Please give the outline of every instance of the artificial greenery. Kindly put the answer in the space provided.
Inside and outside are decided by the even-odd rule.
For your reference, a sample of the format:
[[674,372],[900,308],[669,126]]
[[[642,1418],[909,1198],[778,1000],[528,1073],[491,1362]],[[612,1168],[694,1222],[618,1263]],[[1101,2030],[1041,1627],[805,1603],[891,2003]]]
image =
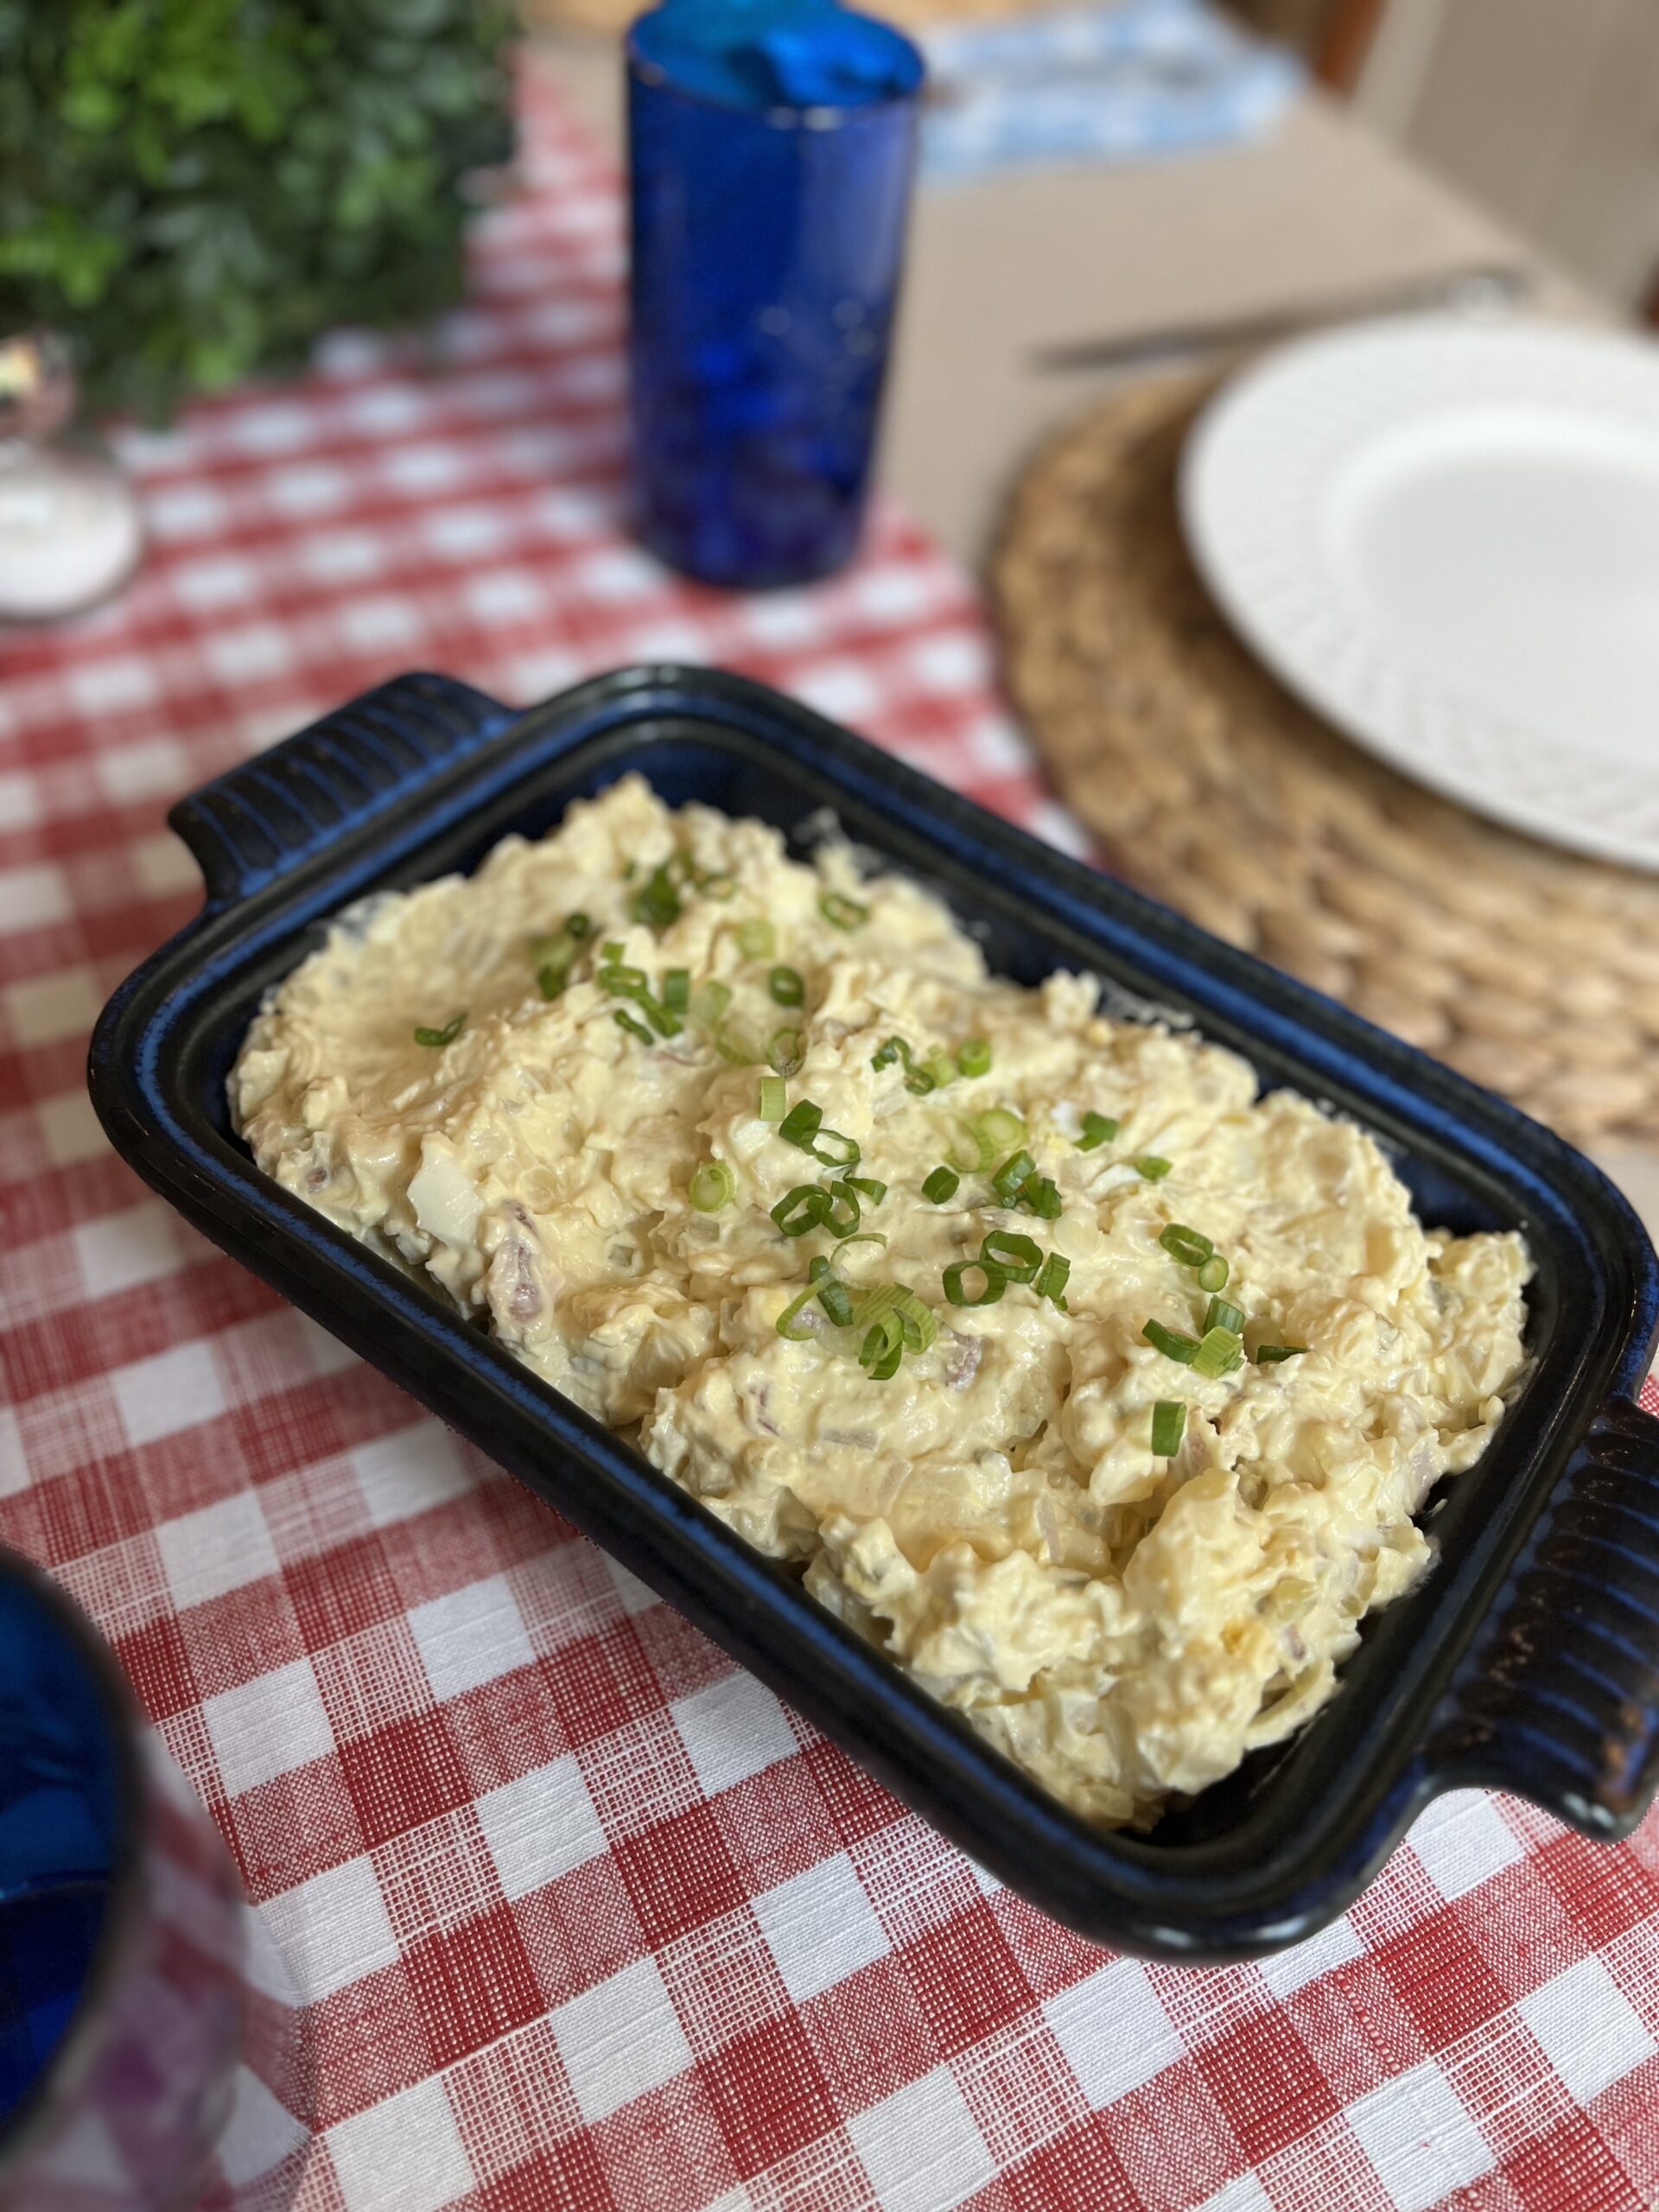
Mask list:
[[48,326],[71,340],[92,402],[163,416],[188,390],[221,388],[252,371],[297,366],[317,332],[333,323],[412,324],[455,299],[460,290],[466,178],[509,155],[508,86],[498,54],[507,28],[505,0],[0,0],[0,329]]

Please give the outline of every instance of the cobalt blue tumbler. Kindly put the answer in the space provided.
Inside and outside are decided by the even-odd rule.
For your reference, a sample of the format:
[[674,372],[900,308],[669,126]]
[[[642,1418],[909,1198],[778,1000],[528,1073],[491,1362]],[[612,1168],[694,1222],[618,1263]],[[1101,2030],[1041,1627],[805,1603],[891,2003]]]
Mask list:
[[844,564],[859,539],[901,265],[923,65],[916,48],[897,31],[821,0],[671,0],[634,23],[628,45],[632,194],[632,466],[635,525],[644,542],[670,565],[713,584],[754,588],[803,582]]

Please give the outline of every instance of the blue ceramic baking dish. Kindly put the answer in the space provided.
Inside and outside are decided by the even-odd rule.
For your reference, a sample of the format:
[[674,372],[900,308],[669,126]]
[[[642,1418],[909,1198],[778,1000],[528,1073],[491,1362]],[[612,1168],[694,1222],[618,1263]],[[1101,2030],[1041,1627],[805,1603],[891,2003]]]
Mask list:
[[[365,696],[179,804],[170,819],[204,869],[205,911],[117,992],[92,1044],[91,1094],[113,1144],[184,1216],[558,1508],[990,1871],[1070,1926],[1116,1947],[1194,1961],[1237,1958],[1296,1942],[1344,1908],[1430,1796],[1469,1783],[1510,1788],[1598,1838],[1628,1833],[1659,1785],[1659,1425],[1633,1404],[1659,1326],[1659,1263],[1626,1202],[1590,1163],[1516,1111],[1305,988],[1011,828],[797,704],[728,674],[645,666],[611,675],[521,714],[447,678],[410,675]],[[257,1172],[228,1126],[224,1078],[263,994],[318,943],[324,919],[363,894],[470,868],[506,832],[543,833],[566,808],[636,768],[672,804],[694,797],[796,832],[826,806],[855,840],[936,887],[983,938],[994,968],[1030,983],[1061,963],[1093,968],[1140,1001],[1192,1015],[1205,1035],[1250,1058],[1267,1086],[1291,1086],[1352,1116],[1388,1145],[1429,1222],[1523,1230],[1535,1254],[1529,1377],[1484,1460],[1430,1503],[1440,1559],[1421,1588],[1372,1621],[1333,1700],[1294,1741],[1264,1752],[1143,1836],[1098,1833],[1058,1804],[614,1436],[558,1396],[480,1332]]]

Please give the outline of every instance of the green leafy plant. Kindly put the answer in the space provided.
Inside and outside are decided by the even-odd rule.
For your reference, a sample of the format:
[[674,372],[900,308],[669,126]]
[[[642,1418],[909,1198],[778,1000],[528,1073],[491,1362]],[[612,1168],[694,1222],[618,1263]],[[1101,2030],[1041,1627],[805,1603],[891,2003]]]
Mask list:
[[160,419],[189,391],[220,389],[250,372],[299,366],[317,332],[334,323],[398,325],[422,321],[460,296],[467,178],[510,154],[509,86],[499,56],[509,19],[500,0],[0,0],[0,327],[52,327],[70,340],[93,405],[130,407]]

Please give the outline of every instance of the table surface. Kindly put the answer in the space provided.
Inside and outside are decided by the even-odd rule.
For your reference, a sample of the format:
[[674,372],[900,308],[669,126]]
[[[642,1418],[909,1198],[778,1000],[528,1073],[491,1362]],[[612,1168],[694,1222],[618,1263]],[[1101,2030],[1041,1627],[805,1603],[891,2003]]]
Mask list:
[[150,1199],[105,1145],[81,1089],[86,1031],[101,998],[200,899],[188,860],[161,821],[171,798],[398,667],[426,661],[522,701],[631,657],[705,658],[782,683],[1047,836],[1075,840],[996,704],[987,637],[967,580],[891,505],[856,568],[821,588],[743,601],[679,584],[628,543],[620,527],[620,204],[611,168],[531,86],[524,195],[482,225],[470,303],[440,334],[435,360],[353,338],[332,341],[304,384],[204,406],[170,435],[125,437],[153,535],[148,565],[120,601],[79,623],[0,639],[0,1532],[49,1567],[110,1637],[157,1731],[230,1841],[256,1913],[262,2072],[245,2067],[211,2205],[320,2212],[1640,2212],[1659,2193],[1659,1820],[1618,1849],[1596,1848],[1518,1802],[1465,1792],[1434,1805],[1343,1922],[1274,1961],[1215,1972],[1143,1966],[1080,1942],[983,1876],[567,1527]]

